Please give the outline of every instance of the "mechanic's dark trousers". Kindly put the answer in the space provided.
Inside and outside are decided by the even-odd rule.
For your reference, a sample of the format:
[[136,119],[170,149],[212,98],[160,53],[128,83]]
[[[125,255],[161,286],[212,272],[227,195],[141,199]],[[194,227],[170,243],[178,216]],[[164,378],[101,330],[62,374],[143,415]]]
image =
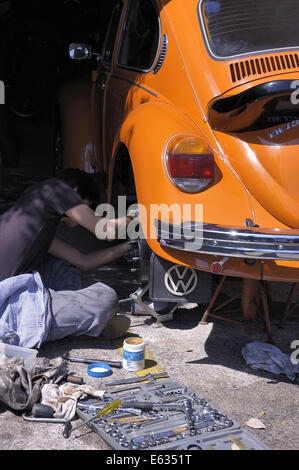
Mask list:
[[117,294],[111,287],[99,282],[85,288],[82,279],[81,274],[77,269],[65,262],[61,261],[49,256],[46,262],[40,267],[39,271],[44,285],[48,288],[50,299],[48,306],[51,311],[52,318],[51,327],[46,342],[61,339],[67,336],[77,336],[86,335],[97,337],[105,327],[112,316],[117,312],[118,306]]

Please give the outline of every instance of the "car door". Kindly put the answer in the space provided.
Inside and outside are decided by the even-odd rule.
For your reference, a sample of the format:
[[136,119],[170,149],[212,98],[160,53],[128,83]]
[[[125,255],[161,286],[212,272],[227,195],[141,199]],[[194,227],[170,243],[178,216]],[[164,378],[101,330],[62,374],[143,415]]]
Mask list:
[[153,75],[153,69],[159,49],[161,30],[159,12],[155,0],[127,0],[126,5],[126,11],[123,12],[124,16],[115,48],[111,73],[107,79],[105,94],[103,131],[105,136],[104,144],[104,151],[107,159],[111,159],[116,139],[122,123],[134,108],[147,100],[152,98],[154,94],[143,86],[148,75]]
[[92,75],[92,86],[91,109],[91,121],[94,150],[95,160],[94,165],[97,171],[107,173],[108,170],[107,163],[104,152],[104,140],[105,138],[103,130],[104,124],[104,109],[106,86],[111,69],[113,50],[124,4],[123,0],[115,0],[115,4],[112,13],[104,44],[102,53],[98,68]]

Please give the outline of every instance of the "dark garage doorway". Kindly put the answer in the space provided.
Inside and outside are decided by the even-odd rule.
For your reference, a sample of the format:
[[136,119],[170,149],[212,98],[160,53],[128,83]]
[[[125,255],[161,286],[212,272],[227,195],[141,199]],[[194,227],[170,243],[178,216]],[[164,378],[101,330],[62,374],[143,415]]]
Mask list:
[[59,88],[69,80],[88,74],[97,67],[96,60],[75,62],[69,58],[68,47],[71,42],[81,42],[90,44],[95,52],[100,52],[114,2],[109,0],[0,0],[0,78],[5,86],[5,104],[0,105],[0,213],[7,209],[28,186],[38,180],[53,176],[56,168],[57,122],[56,95]]

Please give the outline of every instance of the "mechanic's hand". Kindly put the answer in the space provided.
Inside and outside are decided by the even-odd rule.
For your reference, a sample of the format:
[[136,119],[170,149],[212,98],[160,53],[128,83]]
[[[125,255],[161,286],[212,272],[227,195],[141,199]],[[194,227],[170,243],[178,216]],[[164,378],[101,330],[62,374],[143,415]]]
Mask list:
[[61,218],[61,222],[65,223],[69,226],[67,227],[73,228],[79,225],[78,223],[74,221],[70,218],[66,216],[65,216]]
[[134,210],[130,210],[127,215],[133,220],[139,217],[139,213],[138,209],[132,209]]

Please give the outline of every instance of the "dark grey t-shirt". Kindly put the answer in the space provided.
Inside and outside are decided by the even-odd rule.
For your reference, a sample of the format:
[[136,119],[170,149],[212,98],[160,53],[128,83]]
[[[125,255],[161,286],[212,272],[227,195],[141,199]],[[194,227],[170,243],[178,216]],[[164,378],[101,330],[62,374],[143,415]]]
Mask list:
[[83,202],[79,195],[66,183],[56,178],[52,178],[37,184],[27,190],[16,203],[13,207],[0,216],[0,281],[13,276],[30,272],[37,268],[47,254],[56,232],[57,227],[64,213],[74,207],[83,204]]

